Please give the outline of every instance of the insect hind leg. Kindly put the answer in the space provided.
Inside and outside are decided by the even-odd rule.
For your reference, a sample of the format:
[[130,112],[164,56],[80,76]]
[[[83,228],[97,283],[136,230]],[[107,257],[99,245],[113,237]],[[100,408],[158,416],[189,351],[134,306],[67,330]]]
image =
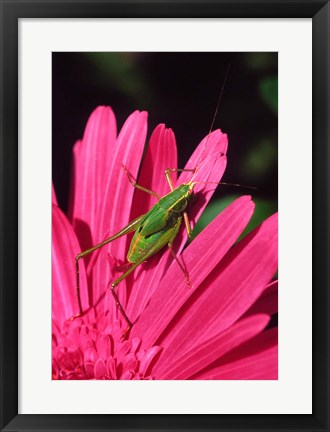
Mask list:
[[79,261],[86,256],[90,254],[116,239],[129,233],[135,230],[139,225],[144,216],[142,215],[132,221],[125,227],[116,234],[106,239],[94,246],[79,253],[75,258],[75,264],[76,286],[76,291],[77,295],[79,312],[72,317],[71,316],[71,321],[72,320],[83,315],[81,300],[80,285],[80,280]]
[[129,332],[132,327],[132,323],[131,322],[127,316],[120,302],[117,294],[115,290],[116,285],[115,284],[110,282],[109,286],[111,290],[112,295],[114,298],[116,306],[122,315],[125,320],[127,324],[127,327],[125,331],[122,336],[124,338],[128,332]]
[[127,169],[125,165],[122,164],[122,168],[127,176],[128,177],[128,181],[130,182],[132,186],[149,194],[155,196],[158,200],[161,199],[161,196],[155,192],[148,189],[138,184],[134,180],[132,176]]
[[169,240],[168,245],[170,252],[172,256],[175,260],[182,271],[185,277],[186,282],[189,288],[191,287],[190,278],[189,279],[189,274],[182,263],[181,263],[174,250],[173,249],[173,243],[177,235],[181,225],[182,219],[182,217],[180,217],[177,222],[175,226],[171,237]]
[[168,244],[170,245],[168,245],[173,258],[174,258],[178,265],[182,271],[184,275],[186,283],[187,284],[190,289],[191,287],[191,286],[189,274],[182,263],[181,263],[179,259],[175,253],[173,249],[172,245]]
[[108,287],[110,288],[112,295],[114,298],[117,307],[119,311],[125,320],[127,324],[127,327],[125,331],[122,336],[125,337],[128,332],[129,332],[133,325],[127,316],[120,302],[117,294],[115,290],[116,286],[130,274],[141,262],[137,262],[133,264],[132,264],[130,268],[124,273],[114,281],[109,283]]

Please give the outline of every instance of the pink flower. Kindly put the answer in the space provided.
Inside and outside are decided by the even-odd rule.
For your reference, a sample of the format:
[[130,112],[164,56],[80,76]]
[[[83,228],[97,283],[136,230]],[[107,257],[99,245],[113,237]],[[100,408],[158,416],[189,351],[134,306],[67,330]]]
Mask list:
[[[83,139],[75,144],[69,216],[65,215],[58,206],[53,190],[53,273],[52,285],[53,311],[53,379],[277,379],[277,333],[275,328],[266,329],[271,315],[277,312],[277,282],[271,282],[277,268],[277,215],[272,216],[239,243],[235,243],[247,224],[254,210],[254,205],[249,196],[243,196],[232,203],[193,241],[184,249],[188,235],[182,227],[174,243],[174,249],[189,273],[191,288],[187,286],[182,271],[166,247],[139,267],[116,288],[120,300],[129,318],[134,324],[126,340],[121,337],[126,325],[107,288],[109,283],[120,275],[115,267],[124,265],[131,235],[119,238],[80,261],[81,300],[84,313],[80,318],[69,320],[79,311],[75,285],[74,258],[80,251],[98,243],[117,232],[135,218],[148,211],[158,199],[132,187],[122,169],[123,163],[135,179],[138,175],[147,132],[147,113],[135,111],[127,120],[117,137],[115,116],[109,107],[99,107],[92,114],[87,124]],[[160,124],[152,133],[139,176],[139,183],[163,196],[170,191],[164,175],[165,168],[178,166],[174,133]],[[201,142],[187,163],[186,168],[198,168],[194,180],[202,182],[219,182],[226,166],[227,136],[217,129]],[[216,185],[200,183],[195,186],[196,199],[188,213],[193,227],[211,197]],[[183,172],[176,185],[189,181],[193,173]]]

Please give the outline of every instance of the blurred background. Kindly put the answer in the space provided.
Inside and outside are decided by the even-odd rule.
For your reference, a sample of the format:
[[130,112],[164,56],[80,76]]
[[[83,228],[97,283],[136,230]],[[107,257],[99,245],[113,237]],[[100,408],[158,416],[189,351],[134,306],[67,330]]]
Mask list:
[[194,149],[209,131],[228,65],[230,67],[219,109],[213,129],[219,128],[229,136],[228,166],[222,181],[254,186],[256,190],[226,186],[219,187],[195,229],[195,233],[199,232],[225,207],[238,196],[251,194],[256,205],[256,211],[244,235],[277,210],[278,154],[278,66],[277,53],[264,52],[228,53],[205,52],[145,53],[120,52],[106,53],[62,53],[52,54],[52,81],[53,85],[52,106],[53,119],[52,130],[52,170],[53,180],[60,207],[66,211],[69,189],[72,147],[75,142],[82,137],[88,117],[97,105],[110,105],[115,113],[119,130],[128,116],[136,109],[148,111],[148,138],[156,124],[164,123],[175,132],[178,147],[179,167],[183,167]]

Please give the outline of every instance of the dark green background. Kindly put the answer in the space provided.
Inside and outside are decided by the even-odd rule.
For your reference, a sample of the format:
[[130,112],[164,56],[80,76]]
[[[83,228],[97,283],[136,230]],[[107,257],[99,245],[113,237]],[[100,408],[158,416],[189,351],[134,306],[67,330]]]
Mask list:
[[256,204],[256,210],[249,230],[277,210],[277,142],[278,132],[277,109],[277,82],[278,58],[277,53],[117,53],[53,53],[53,98],[53,179],[60,206],[65,210],[67,206],[72,147],[76,140],[81,138],[89,115],[97,105],[110,105],[114,110],[119,128],[134,109],[149,111],[148,136],[157,124],[164,123],[175,131],[179,155],[179,166],[183,167],[195,147],[209,130],[228,64],[230,67],[214,128],[221,128],[229,137],[228,162],[223,181],[255,186],[256,190],[223,186],[219,187],[201,220],[198,229],[203,227],[237,196],[251,193]]

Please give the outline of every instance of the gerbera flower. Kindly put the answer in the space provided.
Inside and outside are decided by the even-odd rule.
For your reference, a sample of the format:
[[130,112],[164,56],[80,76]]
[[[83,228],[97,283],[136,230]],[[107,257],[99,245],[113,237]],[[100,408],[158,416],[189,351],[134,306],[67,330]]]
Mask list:
[[[123,163],[134,177],[139,176],[138,183],[162,196],[170,191],[164,175],[165,168],[178,166],[174,133],[160,124],[153,132],[140,170],[147,129],[147,113],[135,111],[127,120],[117,137],[115,116],[109,107],[99,107],[91,114],[82,140],[75,144],[69,215],[65,215],[58,206],[53,190],[53,277],[52,281],[53,333],[53,379],[277,379],[277,334],[275,328],[267,328],[271,315],[277,312],[277,282],[271,282],[277,268],[277,214],[272,217],[235,245],[255,209],[250,196],[243,196],[232,203],[184,249],[188,237],[182,228],[174,243],[175,252],[189,273],[191,288],[187,286],[182,271],[166,247],[140,266],[116,288],[121,303],[130,319],[134,324],[126,339],[121,338],[127,325],[116,307],[107,285],[121,274],[116,269],[124,264],[131,236],[122,237],[112,242],[80,261],[81,304],[84,312],[81,317],[70,320],[79,310],[75,281],[74,258],[81,251],[116,233],[136,217],[148,211],[158,199],[132,187],[122,169]],[[226,166],[227,136],[217,129],[202,141],[187,163],[186,168],[198,168],[193,181],[202,182],[195,185],[195,201],[189,210],[189,216],[193,227],[210,199],[216,186],[210,182],[219,182]],[[183,172],[177,181],[177,185],[189,181],[193,173]]]

